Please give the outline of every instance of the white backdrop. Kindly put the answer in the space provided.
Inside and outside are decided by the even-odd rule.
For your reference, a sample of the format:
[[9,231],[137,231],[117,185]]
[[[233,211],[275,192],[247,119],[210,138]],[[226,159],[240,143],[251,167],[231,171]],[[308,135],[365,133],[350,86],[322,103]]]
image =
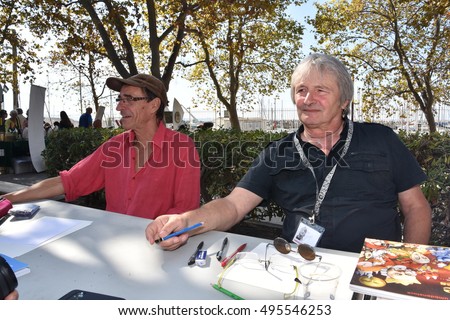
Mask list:
[[43,158],[41,154],[45,147],[45,131],[43,127],[43,120],[45,96],[46,88],[34,85],[31,85],[30,92],[29,110],[28,119],[28,136],[30,153],[33,166],[38,173],[46,170],[46,166]]

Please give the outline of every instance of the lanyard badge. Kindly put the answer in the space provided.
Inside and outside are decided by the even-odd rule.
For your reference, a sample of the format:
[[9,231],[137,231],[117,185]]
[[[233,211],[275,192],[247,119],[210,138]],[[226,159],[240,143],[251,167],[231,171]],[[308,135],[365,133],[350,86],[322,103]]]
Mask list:
[[292,241],[297,244],[307,244],[311,246],[315,247],[324,233],[325,229],[324,227],[312,222],[308,219],[302,217],[299,224],[296,232],[294,237]]
[[[312,213],[308,219],[302,217],[299,224],[293,240],[294,243],[306,243],[312,246],[316,246],[325,230],[325,228],[315,223],[315,219],[319,216],[320,208],[329,188],[337,166],[336,163],[325,178],[325,179],[319,191],[318,182],[313,167],[307,158],[300,144],[299,138],[295,134],[294,139],[294,143],[303,163],[304,163],[311,172],[316,183],[316,201]],[[347,153],[353,134],[353,122],[349,119],[348,126],[349,124],[347,138],[340,157],[343,158]]]

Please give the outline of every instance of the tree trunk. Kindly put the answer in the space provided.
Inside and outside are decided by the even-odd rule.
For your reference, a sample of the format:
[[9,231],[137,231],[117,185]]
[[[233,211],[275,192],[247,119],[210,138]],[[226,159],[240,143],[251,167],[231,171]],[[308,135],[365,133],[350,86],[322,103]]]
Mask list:
[[[229,117],[232,130],[233,129],[240,132],[241,130],[239,120],[237,113],[236,106],[233,108],[229,108],[227,107],[229,113]],[[233,110],[230,110],[231,109]]]
[[428,106],[427,104],[426,109],[427,110],[424,110],[425,117],[427,121],[429,128],[430,133],[436,132],[437,131],[435,119],[432,106]]

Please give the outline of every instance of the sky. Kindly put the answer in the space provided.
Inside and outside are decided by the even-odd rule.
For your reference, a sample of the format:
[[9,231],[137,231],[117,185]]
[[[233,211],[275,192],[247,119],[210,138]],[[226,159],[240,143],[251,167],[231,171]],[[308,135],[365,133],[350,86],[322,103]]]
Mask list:
[[[52,121],[58,120],[60,111],[65,110],[71,119],[77,121],[82,112],[88,106],[80,105],[80,91],[74,88],[65,88],[59,82],[64,81],[59,74],[50,70],[39,70],[41,73],[33,84],[46,88],[45,117],[57,118]],[[215,116],[215,112],[206,108],[193,108],[192,98],[195,96],[195,89],[191,87],[188,81],[180,78],[174,78],[171,82],[168,94],[169,101],[169,109],[172,110],[172,103],[175,98],[200,121],[213,121]],[[313,16],[315,12],[313,4],[316,1],[307,1],[307,3],[299,7],[291,6],[288,12],[293,18],[305,25],[304,16]],[[20,88],[19,105],[25,113],[29,106],[29,102],[30,84],[24,84],[20,78],[19,83]],[[110,91],[111,96],[106,97],[104,101],[105,108],[105,115],[112,116],[116,119],[120,118],[119,114],[115,109],[116,105],[114,99],[117,93]],[[307,29],[303,38],[303,47],[307,53],[309,46],[314,43],[314,38]],[[293,107],[289,94],[289,89],[281,94],[282,103],[283,108]],[[12,108],[13,103],[12,90],[9,90],[5,95],[5,101],[4,108],[9,112]],[[185,111],[184,118],[185,120],[189,119],[189,115]],[[6,85],[11,89],[11,84]]]

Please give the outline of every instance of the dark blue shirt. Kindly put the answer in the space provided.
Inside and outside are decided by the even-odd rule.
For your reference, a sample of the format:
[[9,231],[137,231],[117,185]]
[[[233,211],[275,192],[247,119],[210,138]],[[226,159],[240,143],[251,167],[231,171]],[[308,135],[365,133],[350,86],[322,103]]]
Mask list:
[[92,118],[91,114],[87,113],[84,113],[80,116],[79,121],[79,127],[81,127],[90,128],[92,125]]
[[[426,180],[426,176],[411,153],[391,129],[380,124],[354,123],[354,134],[347,153],[341,160],[340,156],[348,131],[348,122],[338,142],[327,156],[319,149],[308,143],[301,142],[304,151],[314,169],[319,189],[328,173],[337,162],[338,165],[316,220],[326,230],[317,246],[346,251],[360,252],[365,237],[401,241],[401,225],[397,207],[399,192],[405,191]],[[286,215],[283,225],[283,237],[292,241],[302,216],[307,217],[303,209],[313,209],[316,201],[316,182],[312,173],[301,160],[293,141],[294,135],[300,136],[303,126],[298,131],[268,145],[255,161],[238,185],[256,194],[267,201],[273,201],[281,207]]]

